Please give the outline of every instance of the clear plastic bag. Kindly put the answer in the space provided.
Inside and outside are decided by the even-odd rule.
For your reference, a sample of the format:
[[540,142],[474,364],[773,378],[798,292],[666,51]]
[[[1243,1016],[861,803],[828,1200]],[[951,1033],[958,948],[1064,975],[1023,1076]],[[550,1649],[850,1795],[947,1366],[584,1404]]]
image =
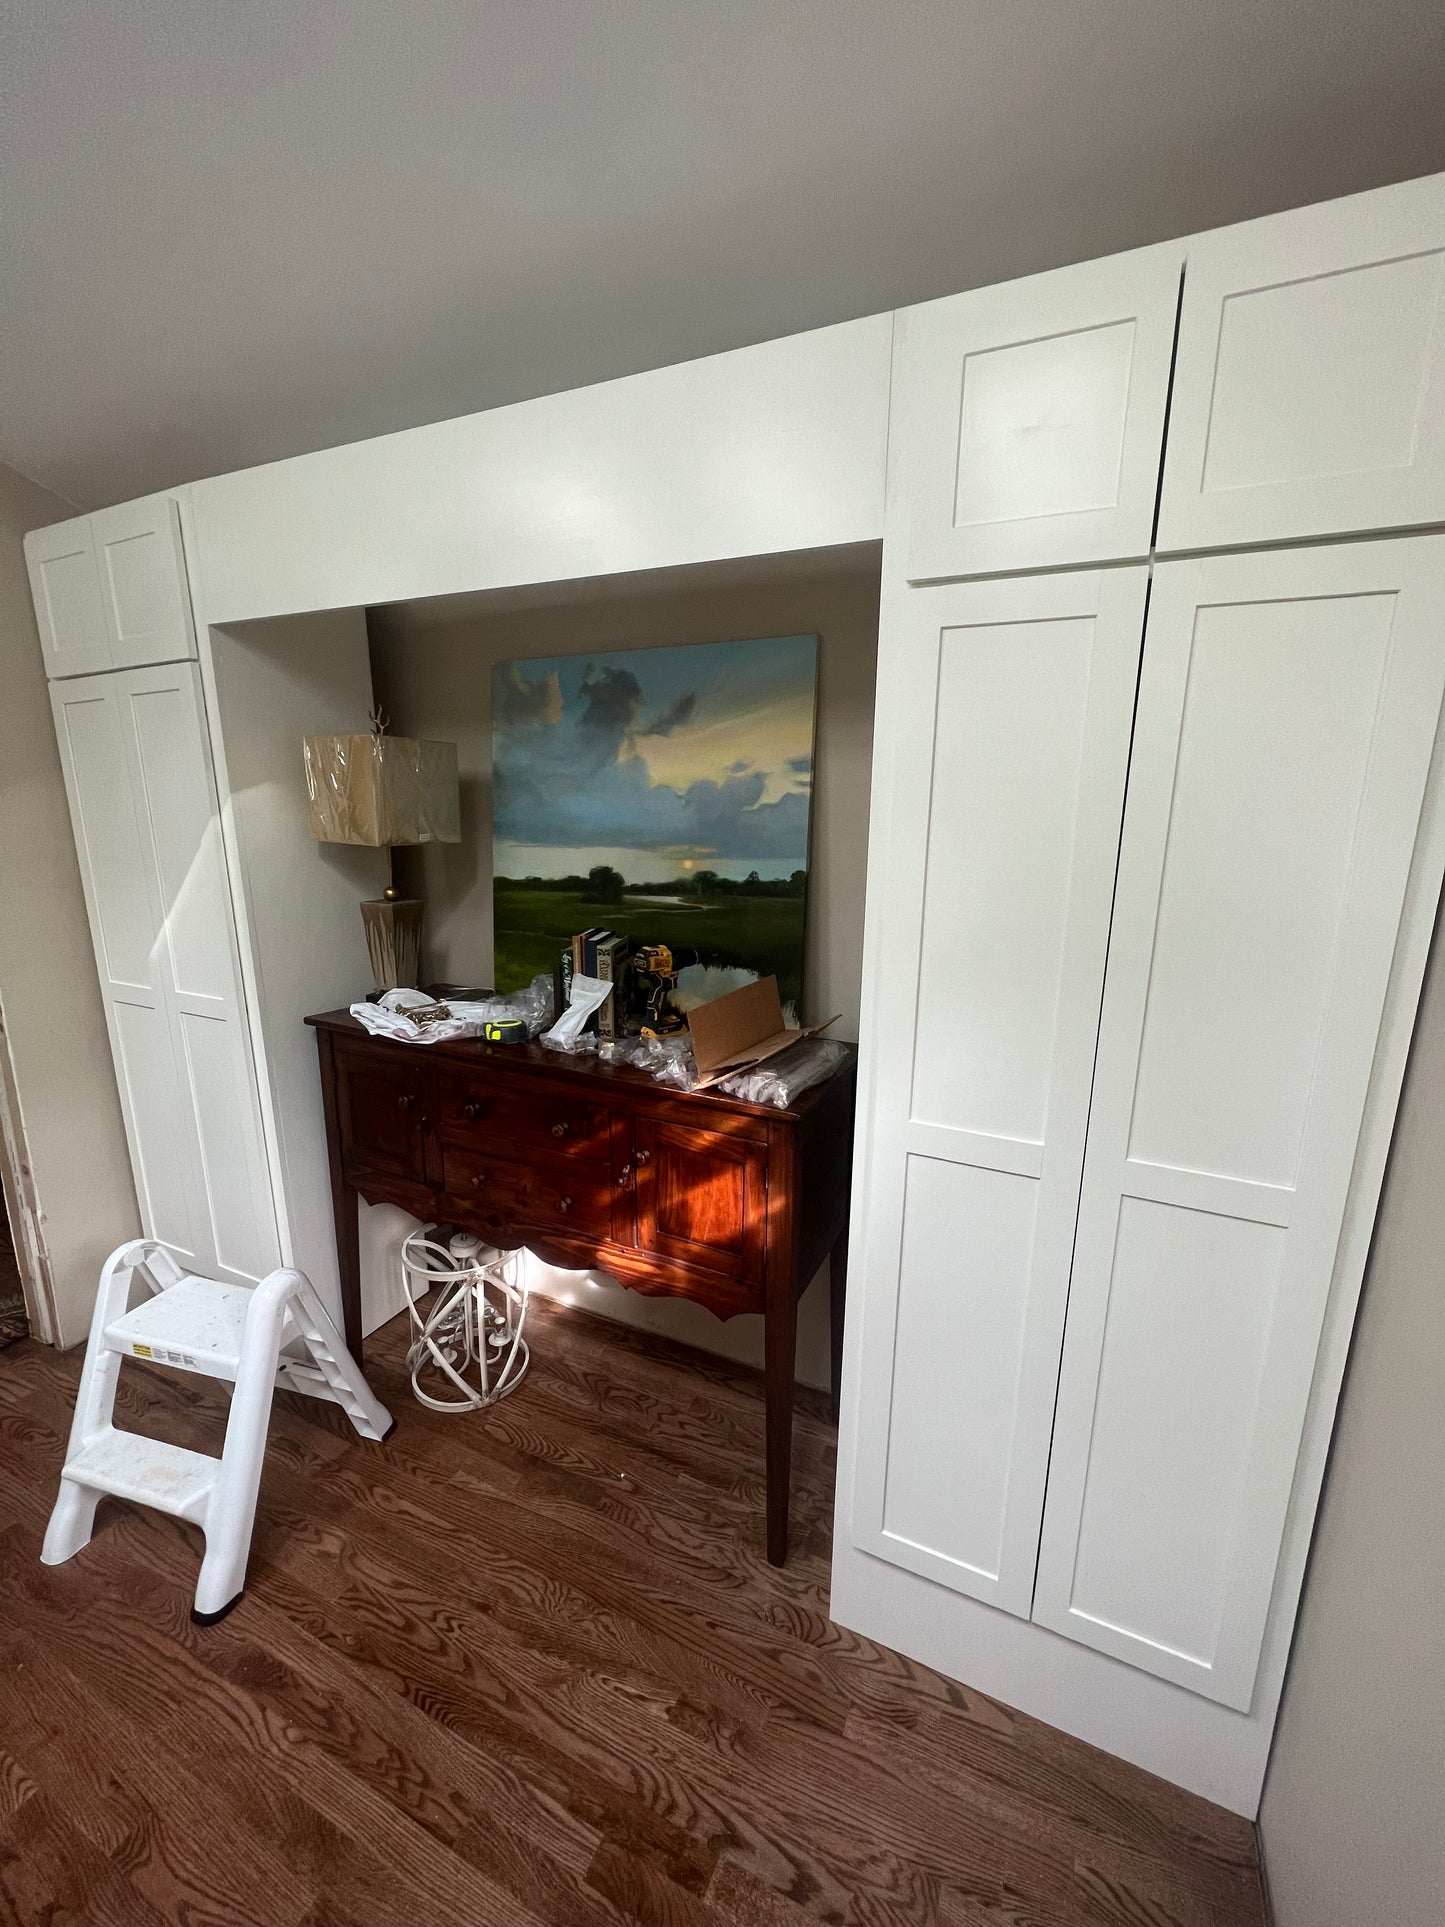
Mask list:
[[[785,1109],[804,1091],[833,1075],[848,1053],[846,1044],[823,1038],[804,1039],[763,1063],[721,1081],[714,1088],[745,1101]],[[665,1038],[618,1040],[611,1050],[612,1060],[628,1063],[647,1071],[661,1084],[687,1093],[698,1083],[690,1036],[686,1032]]]
[[788,1108],[803,1091],[830,1078],[847,1056],[847,1046],[835,1040],[815,1037],[801,1040],[773,1058],[723,1081],[719,1088],[745,1101],[780,1108]]

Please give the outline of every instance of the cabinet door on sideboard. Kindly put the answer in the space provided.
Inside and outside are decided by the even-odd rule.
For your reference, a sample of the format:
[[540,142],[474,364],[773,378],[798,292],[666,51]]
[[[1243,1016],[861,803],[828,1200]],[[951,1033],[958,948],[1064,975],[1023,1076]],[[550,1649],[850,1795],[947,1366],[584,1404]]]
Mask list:
[[1372,1219],[1378,1179],[1352,1177],[1445,688],[1445,536],[1166,563],[1156,570],[1144,654],[1034,1611],[1052,1629],[1241,1711],[1249,1708],[1331,1284],[1352,1306],[1360,1277],[1341,1277],[1338,1253],[1346,1211]]
[[1161,551],[1252,546],[1445,522],[1445,174],[1204,234],[1189,242],[1158,536]]
[[1021,1615],[1029,1613],[1082,1160],[1148,574],[1137,568],[903,591],[880,672],[880,754],[874,787],[872,920],[881,933],[871,967],[863,1051],[873,1067],[861,1247],[863,1382],[852,1540],[862,1549]]
[[1150,553],[1184,248],[1176,242],[903,309],[896,318],[889,452],[888,528],[902,543],[908,580],[924,581],[1145,558]]

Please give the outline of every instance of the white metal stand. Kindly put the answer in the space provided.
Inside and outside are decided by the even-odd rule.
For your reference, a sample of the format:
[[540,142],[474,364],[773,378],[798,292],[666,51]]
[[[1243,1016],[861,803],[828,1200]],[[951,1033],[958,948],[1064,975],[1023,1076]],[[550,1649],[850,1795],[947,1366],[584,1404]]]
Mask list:
[[[103,1269],[59,1493],[40,1556],[46,1565],[63,1563],[90,1541],[97,1501],[108,1493],[200,1524],[207,1540],[191,1616],[200,1624],[212,1623],[235,1606],[243,1590],[273,1392],[277,1386],[340,1403],[361,1436],[382,1441],[395,1423],[374,1396],[305,1274],[279,1269],[251,1288],[184,1273],[166,1246],[143,1239],[117,1249]],[[114,1429],[112,1419],[121,1359],[134,1358],[232,1382],[234,1390],[222,1455],[217,1458]],[[128,1310],[133,1282],[149,1295]]]
[[[414,1334],[407,1361],[416,1398],[430,1409],[442,1412],[471,1411],[493,1404],[518,1388],[531,1359],[524,1334],[529,1289],[518,1277],[521,1253],[486,1246],[471,1233],[455,1232],[445,1247],[428,1236],[426,1227],[409,1235],[402,1245],[403,1276]],[[423,1388],[423,1375],[452,1388],[446,1397]],[[437,1295],[423,1316],[418,1299],[434,1289]]]

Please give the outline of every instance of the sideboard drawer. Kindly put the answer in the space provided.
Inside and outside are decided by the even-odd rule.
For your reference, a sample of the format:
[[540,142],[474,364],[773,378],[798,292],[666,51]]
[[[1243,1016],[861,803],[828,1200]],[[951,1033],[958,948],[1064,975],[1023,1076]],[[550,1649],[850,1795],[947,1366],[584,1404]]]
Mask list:
[[517,1233],[528,1230],[610,1239],[613,1185],[605,1168],[595,1169],[579,1159],[558,1158],[523,1163],[492,1155],[485,1147],[467,1148],[447,1143],[443,1148],[444,1190],[475,1219],[492,1231]]
[[433,1075],[410,1054],[400,1050],[395,1059],[344,1051],[336,1053],[337,1095],[343,1126],[343,1157],[348,1168],[392,1175],[419,1183],[427,1179],[427,1135],[435,1098]]
[[444,1073],[439,1078],[439,1123],[443,1137],[450,1142],[472,1145],[495,1142],[560,1153],[605,1164],[610,1160],[611,1112],[581,1099],[538,1092],[518,1092],[503,1082]]

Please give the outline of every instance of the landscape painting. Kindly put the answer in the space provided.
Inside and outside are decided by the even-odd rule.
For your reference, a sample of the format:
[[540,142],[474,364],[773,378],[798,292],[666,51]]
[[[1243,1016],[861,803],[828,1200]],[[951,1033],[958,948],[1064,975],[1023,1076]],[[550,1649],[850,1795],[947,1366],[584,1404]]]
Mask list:
[[499,991],[523,986],[539,971],[551,971],[572,933],[604,925],[638,943],[666,943],[680,967],[711,966],[705,980],[721,989],[749,974],[777,975],[783,999],[801,1012],[815,724],[817,636],[803,635],[509,662],[495,666],[493,687],[494,977]]

